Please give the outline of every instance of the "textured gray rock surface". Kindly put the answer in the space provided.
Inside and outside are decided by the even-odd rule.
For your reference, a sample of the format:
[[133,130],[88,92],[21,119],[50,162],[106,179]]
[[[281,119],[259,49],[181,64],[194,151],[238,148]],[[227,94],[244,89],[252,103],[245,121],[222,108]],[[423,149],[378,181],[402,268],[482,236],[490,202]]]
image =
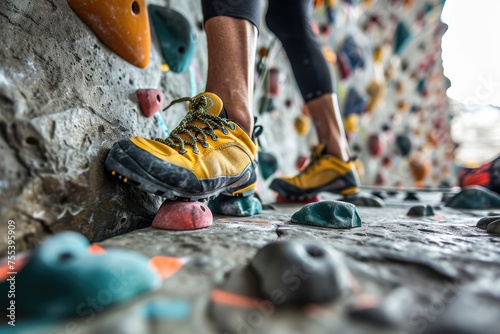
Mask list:
[[[191,94],[188,73],[178,74],[160,71],[161,59],[158,49],[154,44],[149,65],[146,69],[138,69],[110,51],[76,15],[64,0],[8,0],[0,2],[0,60],[0,174],[0,234],[4,235],[8,219],[16,221],[18,251],[31,247],[48,233],[69,229],[80,231],[92,240],[99,240],[150,224],[160,202],[158,198],[111,183],[104,170],[103,161],[108,149],[117,140],[137,135],[148,137],[163,136],[152,119],[145,119],[139,110],[135,93],[137,88],[160,88],[168,100]],[[189,18],[197,28],[202,16],[199,0],[173,2],[172,7],[184,13],[189,13]],[[195,63],[203,76],[206,71],[206,41],[199,29],[198,47]],[[183,113],[182,107],[175,107],[164,119],[170,128],[177,124]],[[0,255],[6,252],[6,237],[0,241]],[[166,4],[166,1],[156,0],[147,3]]]
[[[276,205],[276,210],[265,210],[255,217],[236,218],[216,216],[213,226],[203,230],[183,232],[161,231],[149,227],[104,241],[101,246],[132,249],[150,257],[158,255],[183,257],[189,261],[178,273],[164,283],[160,292],[146,298],[184,301],[191,304],[193,309],[189,318],[182,321],[160,320],[152,321],[136,316],[134,320],[145,328],[142,332],[219,333],[222,326],[227,332],[260,333],[346,333],[350,334],[457,333],[473,324],[473,329],[463,333],[491,333],[490,328],[495,328],[500,314],[500,291],[497,286],[500,271],[499,250],[500,238],[476,227],[477,217],[487,216],[485,211],[460,211],[448,208],[437,210],[434,217],[407,217],[406,212],[414,203],[403,202],[403,194],[396,199],[388,198],[385,208],[358,208],[364,223],[360,229],[338,230],[289,224],[291,215],[299,209],[300,205]],[[346,297],[331,304],[296,310],[285,309],[261,302],[253,309],[218,304],[214,317],[210,317],[209,307],[213,289],[222,287],[231,291],[231,286],[245,285],[245,280],[235,277],[238,269],[248,264],[260,247],[279,239],[283,240],[306,239],[326,244],[342,255],[357,287]],[[115,326],[115,332],[133,333],[125,329],[121,319],[129,318],[130,310],[144,299],[99,315],[91,325],[98,327]],[[379,300],[372,311],[359,311],[353,316],[353,305],[360,305],[363,299]],[[437,205],[425,194],[420,194],[427,204]],[[83,324],[82,332],[88,332],[88,324]],[[221,285],[229,280],[232,284]]]

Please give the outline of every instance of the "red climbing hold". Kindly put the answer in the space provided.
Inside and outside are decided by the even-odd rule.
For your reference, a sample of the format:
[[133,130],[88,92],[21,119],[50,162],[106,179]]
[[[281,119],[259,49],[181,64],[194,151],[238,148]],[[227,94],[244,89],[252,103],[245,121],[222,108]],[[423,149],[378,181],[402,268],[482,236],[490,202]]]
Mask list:
[[204,228],[211,226],[213,221],[213,215],[209,208],[204,204],[200,202],[193,202],[173,201],[167,200],[162,204],[153,221],[152,226],[159,229],[174,230],[192,230]]
[[368,136],[367,142],[368,150],[371,156],[377,157],[381,156],[384,150],[384,144],[379,135],[377,134],[372,134]]
[[152,117],[156,112],[160,110],[163,104],[164,99],[164,95],[159,90],[153,89],[138,89],[137,94],[141,110],[146,117]]

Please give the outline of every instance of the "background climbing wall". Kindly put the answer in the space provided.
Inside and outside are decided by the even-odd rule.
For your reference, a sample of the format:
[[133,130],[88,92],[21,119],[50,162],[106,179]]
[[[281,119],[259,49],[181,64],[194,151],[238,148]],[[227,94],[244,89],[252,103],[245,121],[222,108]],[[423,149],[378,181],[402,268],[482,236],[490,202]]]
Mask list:
[[[441,39],[446,30],[446,25],[439,20],[445,1],[422,1],[380,0],[371,1],[316,1],[314,28],[320,38],[324,53],[330,63],[337,82],[337,91],[352,152],[358,157],[360,169],[364,171],[362,181],[364,185],[394,187],[435,187],[452,183],[453,145],[450,136],[449,121],[452,115],[445,92],[450,83],[444,76],[441,55]],[[302,102],[286,59],[286,54],[278,46],[270,49],[267,61],[271,63],[270,67],[279,71],[283,85],[278,94],[271,92],[268,83],[263,83],[256,99],[260,105],[262,123],[266,124],[273,130],[264,132],[265,148],[276,155],[280,162],[280,173],[289,175],[294,174],[315,142],[315,135],[307,131],[307,118],[302,107]],[[260,45],[265,51],[273,42],[264,27]],[[278,142],[282,145],[267,145]]]
[[[153,33],[149,62],[144,69],[133,65],[112,51],[72,9],[66,0],[5,0],[0,3],[0,28],[4,36],[0,41],[0,161],[0,234],[4,233],[9,219],[16,221],[18,251],[31,247],[48,234],[67,229],[81,231],[92,241],[101,240],[151,223],[162,199],[127,187],[114,184],[104,169],[103,162],[108,150],[115,141],[132,136],[164,137],[157,119],[144,117],[139,108],[136,90],[142,88],[155,88],[163,92],[166,101],[203,91],[206,71],[206,46],[199,0],[174,1],[148,0],[146,4],[171,7],[185,16],[197,37],[193,60],[184,72],[178,73],[165,67],[157,35]],[[341,1],[318,4],[315,14],[317,29],[337,80],[337,89],[352,149],[359,157],[365,172],[362,181],[366,184],[415,186],[415,179],[409,170],[422,174],[417,185],[438,185],[449,178],[453,150],[448,133],[448,103],[444,94],[447,83],[441,71],[440,40],[445,28],[439,21],[443,1],[379,1]],[[261,139],[261,148],[279,158],[279,174],[294,174],[297,169],[297,159],[306,157],[316,139],[279,42],[270,48],[272,38],[262,25],[259,46],[256,88],[256,114],[265,129]],[[184,115],[185,106],[177,105],[161,115],[167,127],[172,129]],[[260,191],[264,201],[273,201],[274,195],[265,188],[272,177],[260,181]],[[144,13],[146,1],[131,1],[133,13]],[[0,242],[0,254],[6,253],[6,239]],[[279,85],[269,86],[271,76]]]

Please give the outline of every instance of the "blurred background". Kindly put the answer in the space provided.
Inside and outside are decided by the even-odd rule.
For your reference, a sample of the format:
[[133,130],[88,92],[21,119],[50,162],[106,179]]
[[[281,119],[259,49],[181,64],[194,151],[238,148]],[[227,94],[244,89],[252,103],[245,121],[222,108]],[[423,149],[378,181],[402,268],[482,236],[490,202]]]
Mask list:
[[[446,187],[455,185],[457,173],[462,167],[477,167],[494,158],[500,153],[500,142],[494,128],[500,114],[498,91],[500,84],[499,66],[493,59],[498,59],[499,47],[491,42],[491,32],[498,31],[498,24],[493,17],[500,7],[496,1],[480,1],[472,7],[467,1],[415,1],[380,0],[376,1],[316,1],[315,28],[322,43],[325,55],[330,62],[337,81],[337,87],[344,123],[353,153],[359,158],[358,163],[363,185],[387,187]],[[293,147],[300,147],[298,156],[282,155],[282,147],[265,146],[280,159],[280,172],[290,175],[306,161],[310,146],[315,139],[306,110],[303,109],[283,52],[270,50],[272,73],[268,79],[283,82],[283,89],[274,91],[269,84],[262,87],[260,103],[261,118],[271,117],[283,132],[265,133],[271,143],[286,135],[289,141],[287,152],[293,152]],[[262,33],[261,56],[273,41],[272,37]],[[295,129],[296,135],[290,135],[289,129]]]

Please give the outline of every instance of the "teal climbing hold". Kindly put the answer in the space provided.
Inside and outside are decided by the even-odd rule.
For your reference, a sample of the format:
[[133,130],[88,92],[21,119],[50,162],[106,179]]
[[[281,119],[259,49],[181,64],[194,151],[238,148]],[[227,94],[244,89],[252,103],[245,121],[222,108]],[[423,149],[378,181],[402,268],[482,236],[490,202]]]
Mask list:
[[169,8],[155,5],[149,5],[148,8],[150,15],[160,46],[164,59],[172,71],[179,73],[184,72],[189,66],[194,55],[196,43],[196,36],[195,31],[190,23],[183,15],[176,11]]
[[423,95],[425,90],[427,87],[427,83],[425,78],[421,78],[418,83],[416,88],[419,94],[422,95]]
[[321,201],[323,202],[312,203],[308,204],[292,215],[291,222],[297,224],[331,228],[338,229],[346,229],[358,227],[361,227],[362,223],[360,216],[355,205],[349,203],[338,201]]
[[208,203],[208,206],[212,212],[214,214],[243,217],[244,216],[249,216],[261,213],[262,211],[262,204],[256,197],[252,196],[245,196],[247,197],[239,196],[235,197],[222,195]]
[[500,195],[484,187],[478,186],[472,186],[464,188],[460,193],[457,194],[446,203],[446,207],[465,209],[481,209],[496,208],[500,208]]
[[404,22],[400,21],[397,26],[395,31],[394,38],[394,53],[400,55],[406,45],[410,39],[411,35],[411,33],[408,27]]
[[[108,250],[104,253],[92,254],[88,252],[89,242],[81,235],[74,232],[62,232],[45,240],[30,256],[29,261],[16,275],[16,312],[30,319],[58,319],[80,315],[89,315],[96,310],[102,310],[109,306],[127,301],[141,294],[158,288],[161,283],[161,279],[149,264],[149,259],[135,252],[124,250]],[[6,297],[10,285],[8,281],[0,282],[0,292]],[[7,298],[0,298],[0,307],[5,310],[9,302]]]
[[258,152],[259,166],[260,170],[264,179],[266,180],[276,172],[278,168],[278,161],[276,157],[272,154],[268,152],[260,151]]

